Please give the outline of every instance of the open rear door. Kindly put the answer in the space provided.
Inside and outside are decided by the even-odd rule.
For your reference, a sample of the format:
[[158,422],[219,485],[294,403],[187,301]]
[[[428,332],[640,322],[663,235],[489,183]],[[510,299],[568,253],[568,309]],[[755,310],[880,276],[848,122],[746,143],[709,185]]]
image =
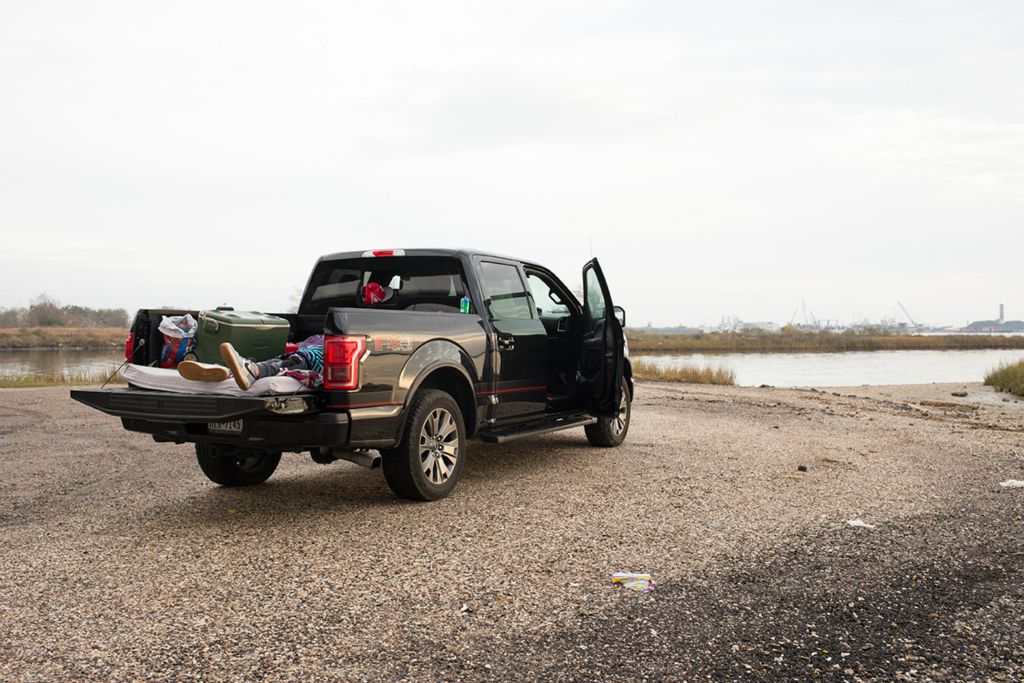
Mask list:
[[607,284],[597,260],[593,259],[584,266],[583,273],[584,299],[584,328],[582,338],[582,355],[579,381],[581,393],[588,401],[591,414],[609,417],[616,416],[621,396],[624,359],[624,333],[614,314],[613,305]]

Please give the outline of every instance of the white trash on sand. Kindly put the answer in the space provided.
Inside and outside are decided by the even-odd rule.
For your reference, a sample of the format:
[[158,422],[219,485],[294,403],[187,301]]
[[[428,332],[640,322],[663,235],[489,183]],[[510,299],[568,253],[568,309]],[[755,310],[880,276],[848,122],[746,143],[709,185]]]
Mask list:
[[617,572],[612,575],[612,582],[620,584],[626,589],[643,592],[647,593],[654,589],[654,582],[652,577],[648,574]]
[[1024,488],[1024,480],[1016,480],[1011,479],[999,483],[1000,486],[1006,488]]
[[875,526],[864,521],[858,518],[847,521],[847,525],[851,527],[856,527],[870,529],[874,529]]

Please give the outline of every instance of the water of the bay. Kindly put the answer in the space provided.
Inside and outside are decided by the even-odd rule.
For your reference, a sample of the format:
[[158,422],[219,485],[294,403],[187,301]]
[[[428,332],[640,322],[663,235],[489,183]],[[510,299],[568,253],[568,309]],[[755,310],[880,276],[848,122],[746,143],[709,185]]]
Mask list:
[[26,350],[0,351],[0,376],[49,375],[70,375],[93,374],[112,370],[123,362],[123,350],[111,349],[106,351],[64,350]]
[[[664,366],[676,364],[691,364],[721,366],[736,371],[738,385],[749,386],[768,384],[774,386],[854,386],[868,384],[920,384],[938,382],[977,382],[982,380],[986,372],[1002,363],[1024,361],[1024,350],[993,350],[929,351],[891,351],[827,353],[723,354],[685,354],[636,356]],[[123,358],[121,350],[106,351],[58,350],[0,351],[0,376],[43,374],[81,374],[107,371],[119,365]]]
[[758,386],[764,384],[780,387],[807,386],[843,386],[969,382],[981,382],[985,373],[1001,364],[1024,360],[1024,350],[885,351],[830,353],[714,354],[685,354],[636,356],[665,367],[686,364],[707,365],[725,367],[735,371],[737,384],[745,386]]

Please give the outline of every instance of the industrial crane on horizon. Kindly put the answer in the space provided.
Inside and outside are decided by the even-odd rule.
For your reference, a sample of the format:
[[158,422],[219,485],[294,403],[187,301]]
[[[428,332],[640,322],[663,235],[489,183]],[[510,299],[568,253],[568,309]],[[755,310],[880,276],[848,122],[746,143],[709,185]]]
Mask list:
[[906,316],[911,324],[913,325],[915,330],[919,330],[923,329],[923,325],[918,324],[911,315],[901,302],[897,299],[897,304]]

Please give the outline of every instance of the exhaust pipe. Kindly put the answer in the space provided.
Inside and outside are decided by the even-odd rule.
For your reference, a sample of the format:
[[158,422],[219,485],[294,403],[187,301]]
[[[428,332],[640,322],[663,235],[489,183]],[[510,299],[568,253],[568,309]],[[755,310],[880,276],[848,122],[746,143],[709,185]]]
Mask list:
[[332,461],[337,460],[344,460],[369,469],[376,469],[381,467],[381,455],[377,452],[363,449],[355,450],[336,449],[332,450],[322,448],[312,456],[315,461],[322,464],[327,464]]

